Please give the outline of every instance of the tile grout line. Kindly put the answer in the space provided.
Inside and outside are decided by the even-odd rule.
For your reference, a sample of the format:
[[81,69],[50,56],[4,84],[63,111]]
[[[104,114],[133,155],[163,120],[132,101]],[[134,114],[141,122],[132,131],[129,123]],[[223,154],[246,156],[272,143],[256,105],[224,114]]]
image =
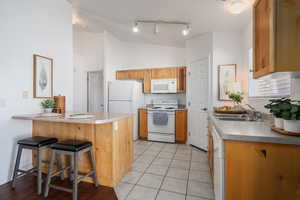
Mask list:
[[[133,190],[135,187],[136,186],[141,186],[139,185],[138,184],[138,183],[144,175],[148,169],[152,164],[154,161],[158,156],[161,151],[161,149],[158,153],[150,163],[148,167],[143,171],[141,176],[133,186],[132,188],[128,193],[125,198],[125,200],[127,199],[129,195]],[[147,151],[150,147],[151,146],[154,144],[152,141],[150,146],[149,144],[149,146],[141,155]],[[143,187],[145,187],[144,185]],[[153,189],[152,187],[151,189]]]
[[158,196],[159,192],[162,191],[161,189],[165,179],[166,178],[169,171],[170,167],[171,164],[174,159],[175,155],[177,151],[177,144],[175,144],[176,146],[175,154],[174,152],[173,155],[167,169],[165,174],[164,175],[161,183],[155,198],[155,200],[159,197]]
[[[141,178],[143,175],[142,173],[142,175],[139,179],[134,185],[133,183],[133,186],[127,194],[124,199],[125,200],[127,199],[129,195],[133,190],[137,184],[137,183]],[[149,146],[148,144],[148,148],[147,146],[146,149],[137,157],[141,157],[143,153],[147,151],[150,147],[151,146],[154,144],[152,142]],[[129,184],[131,184],[130,182]]]

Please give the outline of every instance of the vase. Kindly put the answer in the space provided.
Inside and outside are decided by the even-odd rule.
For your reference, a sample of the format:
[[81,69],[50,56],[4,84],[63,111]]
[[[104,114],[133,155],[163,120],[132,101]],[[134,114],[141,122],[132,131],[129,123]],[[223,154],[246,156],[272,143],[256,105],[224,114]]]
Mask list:
[[275,117],[274,120],[274,124],[276,128],[284,129],[284,120],[281,118],[279,118]]
[[54,108],[45,108],[44,111],[44,113],[52,113],[53,109]]
[[289,132],[300,133],[300,120],[284,120],[284,130]]

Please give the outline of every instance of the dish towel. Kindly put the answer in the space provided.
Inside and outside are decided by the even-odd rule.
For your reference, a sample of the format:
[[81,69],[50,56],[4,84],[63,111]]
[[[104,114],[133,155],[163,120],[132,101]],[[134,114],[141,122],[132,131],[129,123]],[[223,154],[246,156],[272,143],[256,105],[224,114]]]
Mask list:
[[168,124],[168,113],[158,112],[154,113],[153,114],[153,123],[154,125],[158,125],[163,126]]

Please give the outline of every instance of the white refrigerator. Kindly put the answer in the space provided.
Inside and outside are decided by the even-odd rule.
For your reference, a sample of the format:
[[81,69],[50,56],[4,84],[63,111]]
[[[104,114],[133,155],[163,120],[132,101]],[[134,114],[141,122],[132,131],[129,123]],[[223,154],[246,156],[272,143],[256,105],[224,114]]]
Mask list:
[[108,95],[109,99],[108,104],[108,112],[115,113],[127,113],[134,114],[133,140],[137,140],[138,138],[138,109],[144,106],[144,101],[143,86],[142,82],[136,81],[112,81],[108,83]]

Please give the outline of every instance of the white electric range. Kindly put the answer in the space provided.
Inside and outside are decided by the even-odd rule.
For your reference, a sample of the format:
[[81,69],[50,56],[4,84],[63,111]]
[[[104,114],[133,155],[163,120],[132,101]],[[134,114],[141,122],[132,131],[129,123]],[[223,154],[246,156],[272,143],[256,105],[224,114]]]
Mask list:
[[148,110],[148,140],[156,141],[165,142],[175,143],[175,112],[177,108],[178,110],[178,100],[176,99],[156,99],[158,100],[153,100],[153,106],[149,107]]

